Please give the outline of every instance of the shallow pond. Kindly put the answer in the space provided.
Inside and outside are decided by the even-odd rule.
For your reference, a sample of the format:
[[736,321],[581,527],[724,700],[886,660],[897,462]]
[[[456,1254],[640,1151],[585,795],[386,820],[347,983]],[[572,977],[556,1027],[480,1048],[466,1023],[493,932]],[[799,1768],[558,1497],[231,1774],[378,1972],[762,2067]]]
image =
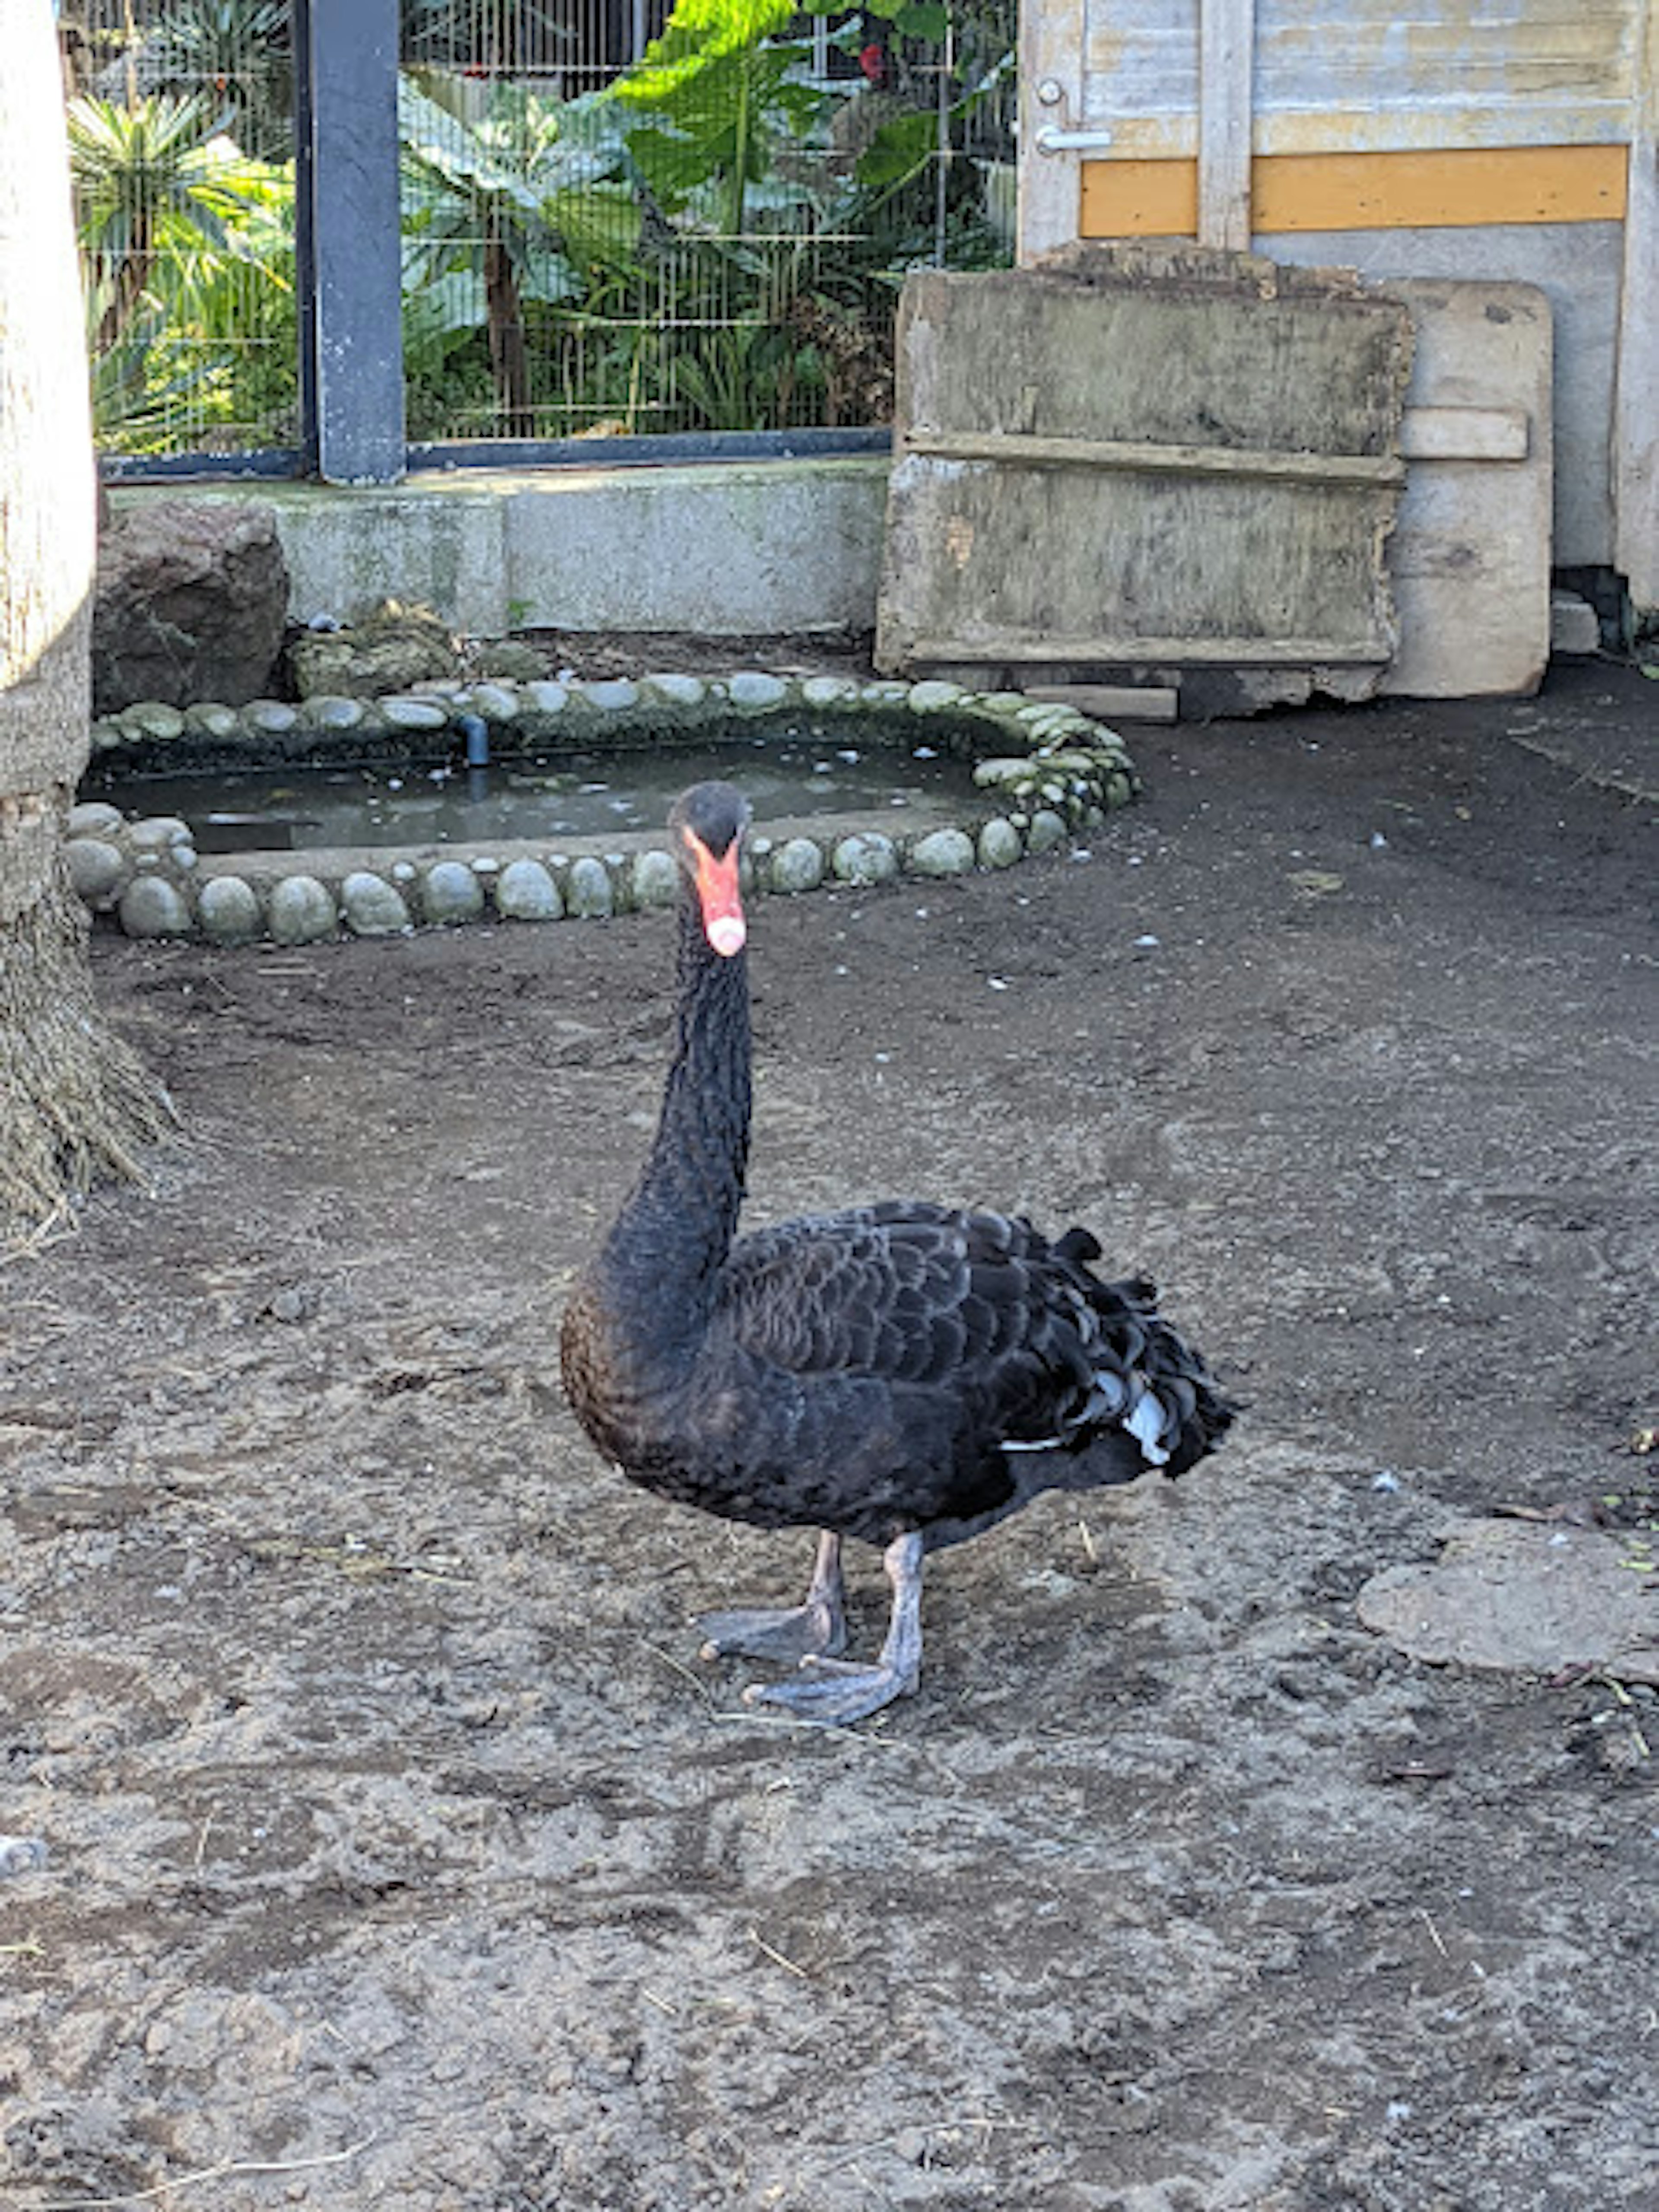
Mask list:
[[937,747],[851,744],[845,723],[830,732],[803,724],[651,748],[542,753],[469,769],[459,744],[438,761],[352,763],[88,779],[84,795],[109,800],[131,814],[180,816],[191,823],[200,850],[216,852],[531,841],[661,830],[673,797],[693,781],[720,775],[736,783],[750,799],[757,823],[858,811],[953,820],[975,795],[970,765]]

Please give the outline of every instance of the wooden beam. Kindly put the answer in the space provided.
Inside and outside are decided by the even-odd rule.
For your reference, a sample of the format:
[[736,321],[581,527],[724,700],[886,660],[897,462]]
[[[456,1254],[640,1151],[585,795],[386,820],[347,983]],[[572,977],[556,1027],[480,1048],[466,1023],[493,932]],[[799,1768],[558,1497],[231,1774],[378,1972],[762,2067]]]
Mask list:
[[1659,7],[1644,8],[1644,33],[1639,51],[1625,239],[1612,459],[1615,520],[1614,565],[1626,577],[1632,601],[1642,610],[1659,608]]
[[[1626,214],[1629,157],[1623,144],[1257,155],[1250,171],[1255,235],[1306,231],[1437,228],[1619,221]],[[1085,238],[1195,235],[1199,218],[1199,166],[1190,158],[1123,159],[1086,160],[1082,171],[1081,234]]]
[[1255,0],[1201,0],[1200,37],[1200,142],[1198,161],[1197,236],[1201,245],[1225,251],[1248,251],[1251,240],[1253,79],[1255,55]]
[[1341,455],[1264,449],[1209,447],[1132,441],[1104,441],[1012,434],[910,430],[898,441],[901,452],[944,459],[988,462],[1012,467],[1086,469],[1305,483],[1315,485],[1389,486],[1404,482],[1405,466],[1396,455]]

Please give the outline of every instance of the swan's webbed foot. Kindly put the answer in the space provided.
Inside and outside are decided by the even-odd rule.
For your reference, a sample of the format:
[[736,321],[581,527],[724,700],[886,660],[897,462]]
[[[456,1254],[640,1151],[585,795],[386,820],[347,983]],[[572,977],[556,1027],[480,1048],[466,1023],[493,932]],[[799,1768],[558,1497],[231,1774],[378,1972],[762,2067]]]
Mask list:
[[883,1561],[895,1591],[889,1631],[878,1662],[872,1666],[846,1662],[813,1654],[802,1658],[799,1674],[779,1682],[753,1685],[744,1692],[744,1703],[779,1705],[803,1721],[826,1725],[843,1725],[866,1717],[918,1688],[921,1654],[920,1610],[923,1543],[919,1534],[899,1537],[887,1547]]
[[697,1624],[702,1636],[700,1656],[708,1660],[734,1655],[801,1663],[839,1654],[846,1644],[840,1537],[827,1532],[820,1539],[811,1585],[801,1606],[785,1609],[736,1609],[702,1615]]

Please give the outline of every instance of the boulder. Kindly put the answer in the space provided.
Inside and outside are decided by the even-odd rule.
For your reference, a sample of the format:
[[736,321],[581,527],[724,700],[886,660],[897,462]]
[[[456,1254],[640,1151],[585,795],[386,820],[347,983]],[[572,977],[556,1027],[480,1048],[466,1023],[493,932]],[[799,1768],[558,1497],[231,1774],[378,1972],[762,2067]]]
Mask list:
[[430,609],[387,600],[354,624],[302,635],[291,646],[289,662],[295,689],[302,700],[322,695],[361,698],[407,693],[415,684],[459,677],[462,672],[462,658],[447,624]]
[[289,592],[287,567],[271,509],[258,503],[178,498],[113,507],[100,537],[92,638],[94,712],[108,716],[137,702],[161,702],[176,707],[206,699],[237,706],[269,691],[283,642]]

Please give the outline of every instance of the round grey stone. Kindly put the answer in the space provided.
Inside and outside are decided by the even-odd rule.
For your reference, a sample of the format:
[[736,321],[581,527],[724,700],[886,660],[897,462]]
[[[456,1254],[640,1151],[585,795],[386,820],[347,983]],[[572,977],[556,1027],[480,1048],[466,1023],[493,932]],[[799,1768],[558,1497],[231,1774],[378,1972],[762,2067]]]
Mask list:
[[593,707],[608,713],[622,712],[639,704],[639,688],[630,678],[583,680],[573,688]]
[[1021,859],[1024,848],[1019,833],[1006,817],[996,817],[987,822],[981,830],[977,843],[977,858],[981,867],[1005,868]]
[[257,894],[244,878],[230,875],[210,878],[201,886],[198,899],[198,915],[204,933],[214,943],[223,945],[244,943],[259,936],[262,927],[262,915]]
[[632,863],[632,889],[635,905],[641,908],[669,906],[678,899],[680,870],[672,854],[657,848],[641,853]]
[[178,889],[162,877],[153,875],[136,878],[123,895],[118,910],[121,927],[128,936],[135,938],[161,938],[189,935],[192,926],[189,905]]
[[1129,776],[1120,772],[1114,772],[1107,780],[1103,795],[1109,807],[1115,808],[1128,805],[1133,795],[1132,781]]
[[800,689],[803,703],[817,709],[857,702],[860,687],[854,679],[832,676],[814,676],[803,680]]
[[410,730],[434,730],[447,726],[450,711],[443,702],[431,697],[392,695],[380,699],[377,703],[387,725],[394,728]]
[[822,883],[824,872],[824,855],[817,842],[809,837],[799,836],[787,840],[771,855],[769,878],[772,888],[778,892],[793,894],[813,890]]
[[402,933],[410,927],[410,911],[400,892],[384,878],[372,871],[355,871],[346,876],[341,889],[341,902],[347,925],[360,937]]
[[284,735],[299,726],[300,715],[296,708],[284,702],[259,698],[249,702],[240,710],[244,727],[264,735]]
[[106,840],[89,836],[71,836],[65,844],[65,854],[72,886],[82,900],[95,905],[110,898],[124,872],[125,860],[119,848]]
[[551,715],[562,712],[568,704],[570,694],[566,684],[550,679],[537,679],[526,684],[520,690],[524,702],[537,713]]
[[912,684],[909,689],[907,703],[912,711],[926,714],[958,707],[965,696],[962,687],[953,683],[939,679],[925,679]]
[[99,838],[117,831],[122,827],[124,817],[119,809],[103,802],[84,802],[72,806],[68,816],[67,834],[70,838]]
[[855,884],[872,884],[892,878],[898,871],[898,854],[893,842],[879,832],[857,832],[837,842],[832,857],[833,872],[839,880]]
[[707,697],[707,686],[701,678],[692,675],[670,672],[649,674],[642,679],[641,688],[647,696],[661,700],[664,703],[682,708],[691,708],[702,705]]
[[186,729],[222,739],[235,735],[240,728],[240,719],[235,708],[217,702],[198,702],[184,709]]
[[483,888],[470,867],[458,860],[440,861],[427,871],[421,885],[421,906],[426,920],[432,924],[448,925],[471,921],[482,913],[484,903]]
[[969,872],[974,866],[975,856],[974,843],[965,832],[957,829],[940,829],[922,838],[911,851],[908,863],[913,872],[927,877],[949,877]]
[[125,748],[129,737],[118,719],[104,718],[93,722],[90,733],[91,749],[94,754]]
[[132,738],[167,741],[181,736],[185,727],[184,714],[178,709],[164,702],[136,702],[124,710],[118,719],[123,730]]
[[324,883],[308,874],[301,873],[281,878],[270,890],[268,904],[268,923],[270,937],[279,944],[295,945],[319,940],[334,933],[337,919],[335,901]]
[[787,680],[775,674],[757,671],[739,671],[727,679],[727,695],[731,704],[740,711],[749,713],[769,711],[781,705],[787,696],[788,686]]
[[1044,808],[1033,814],[1028,836],[1028,849],[1034,854],[1044,853],[1064,842],[1067,835],[1067,826],[1063,818],[1052,810]]
[[509,724],[520,712],[520,702],[516,688],[500,681],[481,681],[472,685],[469,702],[472,710],[489,724]]
[[187,823],[177,817],[153,817],[132,823],[127,834],[130,845],[136,853],[155,853],[192,842],[192,834]]
[[571,915],[583,917],[599,918],[611,915],[614,910],[614,896],[610,875],[603,862],[590,855],[578,858],[571,865],[566,890],[567,908]]
[[357,728],[364,720],[365,708],[363,701],[344,696],[318,694],[306,700],[300,709],[301,719],[307,727],[324,731],[343,731]]
[[531,921],[557,920],[563,914],[563,903],[552,873],[539,861],[524,857],[510,862],[502,869],[495,885],[495,902],[498,911],[507,918]]

